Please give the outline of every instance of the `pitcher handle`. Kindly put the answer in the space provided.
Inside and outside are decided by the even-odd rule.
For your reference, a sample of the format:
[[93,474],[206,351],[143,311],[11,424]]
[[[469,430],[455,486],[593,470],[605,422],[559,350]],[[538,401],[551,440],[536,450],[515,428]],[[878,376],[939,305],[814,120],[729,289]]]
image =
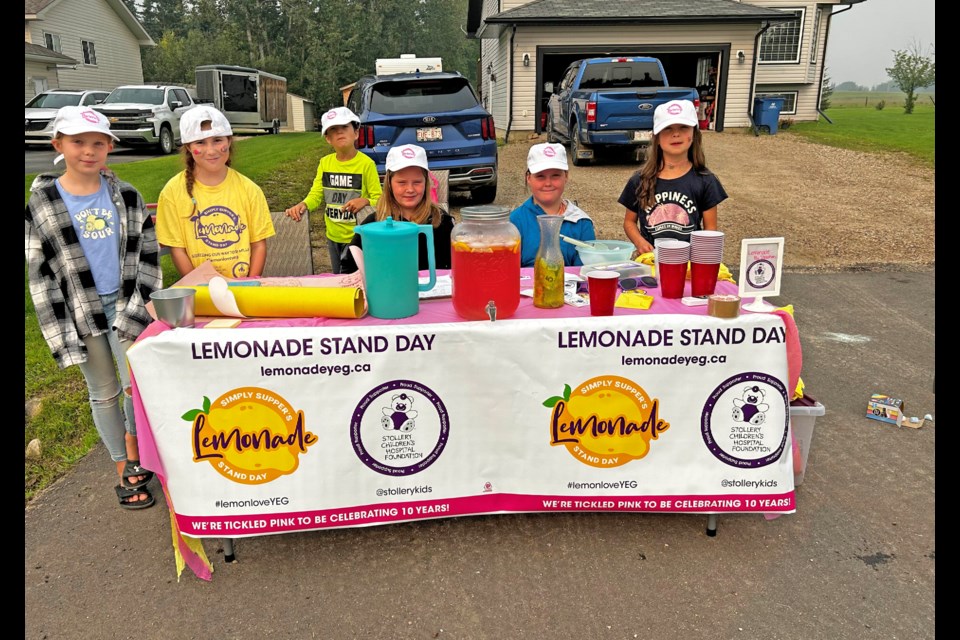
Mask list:
[[419,229],[419,233],[426,235],[426,241],[428,262],[429,274],[429,280],[425,283],[418,283],[418,287],[419,291],[429,291],[436,285],[435,260],[435,250],[433,238],[433,227],[430,225],[418,225]]

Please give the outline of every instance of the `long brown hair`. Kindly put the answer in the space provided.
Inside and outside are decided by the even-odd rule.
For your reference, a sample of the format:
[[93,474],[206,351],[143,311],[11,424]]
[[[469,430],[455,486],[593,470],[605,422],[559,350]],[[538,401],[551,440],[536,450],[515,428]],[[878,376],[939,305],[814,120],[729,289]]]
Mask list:
[[[430,195],[430,187],[431,183],[429,172],[425,169],[418,167],[423,173],[425,181],[423,198],[415,210],[413,219],[409,221],[419,224],[424,224],[429,221],[432,227],[438,228],[442,219],[443,210],[436,204],[432,202]],[[381,221],[391,215],[396,220],[402,220],[401,207],[393,195],[391,180],[395,172],[387,170],[384,179],[384,188],[380,199],[377,205],[376,220]]]
[[[654,134],[646,151],[644,162],[638,171],[640,179],[636,193],[639,208],[638,213],[651,207],[655,204],[655,194],[657,177],[664,167],[664,156],[659,143],[659,134]],[[688,158],[693,165],[693,169],[699,173],[711,173],[706,166],[702,143],[702,135],[698,127],[692,127],[693,131],[692,143],[687,153]]]
[[[196,162],[189,149],[190,143],[183,143],[180,148],[181,156],[185,165],[185,183],[187,192],[194,206],[193,210],[188,217],[196,213],[198,206],[193,194],[194,185],[196,181],[194,173],[196,165]],[[228,136],[228,150],[229,156],[226,162],[226,166],[230,167],[234,156],[233,136]]]

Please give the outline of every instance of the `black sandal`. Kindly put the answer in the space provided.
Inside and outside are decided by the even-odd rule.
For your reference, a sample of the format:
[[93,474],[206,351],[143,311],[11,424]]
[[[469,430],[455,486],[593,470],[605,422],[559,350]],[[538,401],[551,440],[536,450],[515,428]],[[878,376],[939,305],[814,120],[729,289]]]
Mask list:
[[[155,505],[155,499],[149,491],[145,488],[131,489],[125,488],[116,484],[115,489],[121,508],[132,510],[144,509]],[[148,496],[146,500],[133,500],[134,497],[144,495]]]
[[[153,477],[154,473],[140,466],[140,460],[127,460],[124,466],[121,479],[121,485],[126,489],[139,489],[147,485]],[[141,477],[145,478],[140,481],[135,483],[128,479],[135,477]]]

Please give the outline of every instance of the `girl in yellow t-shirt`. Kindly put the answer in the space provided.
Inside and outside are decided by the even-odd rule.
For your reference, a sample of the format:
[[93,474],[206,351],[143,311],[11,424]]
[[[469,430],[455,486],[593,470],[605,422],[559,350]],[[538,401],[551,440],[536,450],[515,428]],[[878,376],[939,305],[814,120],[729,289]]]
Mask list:
[[268,205],[261,189],[252,181],[230,167],[233,136],[229,122],[220,111],[210,106],[201,105],[185,112],[180,119],[181,150],[186,168],[170,180],[160,193],[157,210],[157,238],[160,244],[168,246],[176,269],[182,277],[204,262],[209,260],[220,274],[226,277],[256,277],[262,275],[266,254],[266,238],[275,235]]

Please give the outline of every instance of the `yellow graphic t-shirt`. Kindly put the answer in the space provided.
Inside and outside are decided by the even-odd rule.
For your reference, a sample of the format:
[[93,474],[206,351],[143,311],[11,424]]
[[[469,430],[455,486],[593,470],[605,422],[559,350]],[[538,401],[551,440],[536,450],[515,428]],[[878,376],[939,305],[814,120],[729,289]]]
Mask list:
[[350,242],[354,235],[353,228],[357,223],[356,212],[346,212],[342,206],[349,200],[360,197],[366,198],[375,209],[381,195],[382,190],[374,160],[358,151],[354,157],[346,162],[338,161],[334,152],[321,159],[313,185],[304,202],[311,212],[322,206],[327,237],[334,242],[345,243]]
[[227,177],[220,185],[210,187],[195,181],[193,191],[196,207],[186,190],[185,172],[181,172],[168,181],[159,196],[157,211],[157,239],[160,244],[185,249],[195,267],[209,260],[220,274],[226,277],[245,277],[249,275],[251,243],[263,240],[275,234],[267,202],[259,185],[229,167]]

